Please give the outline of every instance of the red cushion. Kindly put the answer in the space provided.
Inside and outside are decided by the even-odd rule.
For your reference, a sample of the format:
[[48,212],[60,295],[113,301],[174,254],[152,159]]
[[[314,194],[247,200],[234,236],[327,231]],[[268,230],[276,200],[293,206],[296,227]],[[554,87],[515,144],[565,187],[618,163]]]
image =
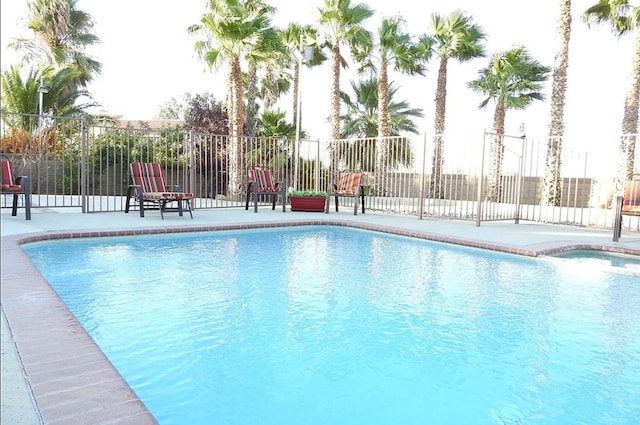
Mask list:
[[15,184],[14,176],[11,162],[5,159],[1,159],[2,167],[2,179],[1,183],[4,191],[5,185],[11,186]]
[[344,172],[340,174],[336,190],[336,194],[349,195],[354,196],[356,193],[356,191],[361,184],[362,178],[362,173],[358,172]]
[[257,168],[249,170],[249,179],[257,185],[257,192],[279,192],[275,182],[271,171]]

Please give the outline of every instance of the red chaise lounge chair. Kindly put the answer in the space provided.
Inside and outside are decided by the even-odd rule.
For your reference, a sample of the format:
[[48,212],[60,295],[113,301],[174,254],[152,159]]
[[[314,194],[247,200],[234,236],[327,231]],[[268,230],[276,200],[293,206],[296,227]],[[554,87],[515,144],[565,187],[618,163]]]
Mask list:
[[12,217],[17,215],[18,202],[20,196],[24,198],[25,216],[26,220],[31,220],[31,191],[30,180],[28,176],[14,176],[13,168],[10,160],[5,154],[1,154],[2,177],[1,184],[1,195],[13,195],[12,206]]
[[[130,172],[133,183],[128,188],[125,209],[125,213],[129,212],[132,197],[138,204],[141,217],[144,217],[144,209],[159,209],[162,220],[164,212],[178,212],[180,216],[183,216],[183,211],[188,211],[192,219],[193,217],[190,201],[194,198],[194,193],[182,192],[179,186],[167,186],[164,179],[161,165],[157,163],[130,163]],[[177,203],[177,207],[167,208],[167,204],[174,202]]]

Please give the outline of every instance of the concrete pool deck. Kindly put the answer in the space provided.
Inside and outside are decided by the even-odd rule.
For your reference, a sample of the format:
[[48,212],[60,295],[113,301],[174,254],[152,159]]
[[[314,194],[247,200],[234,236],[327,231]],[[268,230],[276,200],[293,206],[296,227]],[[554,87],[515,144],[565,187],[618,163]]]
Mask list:
[[0,421],[3,425],[62,424],[154,424],[154,419],[44,280],[19,247],[20,242],[70,237],[160,233],[289,225],[320,224],[344,225],[420,237],[427,239],[531,256],[573,249],[599,249],[640,256],[640,232],[623,231],[620,242],[612,242],[612,229],[596,229],[525,222],[489,222],[477,227],[474,222],[435,219],[370,212],[356,216],[347,210],[332,214],[272,211],[269,207],[261,207],[258,213],[238,208],[195,210],[193,220],[170,213],[161,221],[158,211],[150,211],[141,219],[136,211],[129,214],[118,212],[81,214],[77,208],[33,209],[31,222],[24,219],[24,210],[19,210],[17,217],[10,217],[10,210],[2,210],[0,228],[2,239],[2,329],[2,404]]

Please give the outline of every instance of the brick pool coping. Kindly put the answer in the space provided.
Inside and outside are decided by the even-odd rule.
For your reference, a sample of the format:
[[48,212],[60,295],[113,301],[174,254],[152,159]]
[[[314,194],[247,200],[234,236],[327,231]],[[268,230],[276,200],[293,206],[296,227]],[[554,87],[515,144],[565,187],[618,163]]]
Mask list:
[[293,222],[273,222],[195,226],[155,227],[146,228],[47,232],[7,236],[2,237],[1,304],[10,327],[40,418],[44,424],[157,424],[157,421],[39,272],[19,246],[26,243],[63,239],[144,235],[318,225],[344,226],[484,249],[532,257],[573,250],[592,249],[625,254],[640,255],[640,249],[602,244],[566,242],[548,242],[522,247],[512,245],[466,239],[390,226],[327,219],[323,220],[304,220]]

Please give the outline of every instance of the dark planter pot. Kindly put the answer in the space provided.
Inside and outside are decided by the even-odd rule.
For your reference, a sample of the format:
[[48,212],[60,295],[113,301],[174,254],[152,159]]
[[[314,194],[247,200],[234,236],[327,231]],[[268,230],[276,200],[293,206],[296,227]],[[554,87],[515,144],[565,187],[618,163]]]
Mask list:
[[318,212],[324,212],[326,197],[311,197],[293,196],[289,198],[291,207],[291,211]]

